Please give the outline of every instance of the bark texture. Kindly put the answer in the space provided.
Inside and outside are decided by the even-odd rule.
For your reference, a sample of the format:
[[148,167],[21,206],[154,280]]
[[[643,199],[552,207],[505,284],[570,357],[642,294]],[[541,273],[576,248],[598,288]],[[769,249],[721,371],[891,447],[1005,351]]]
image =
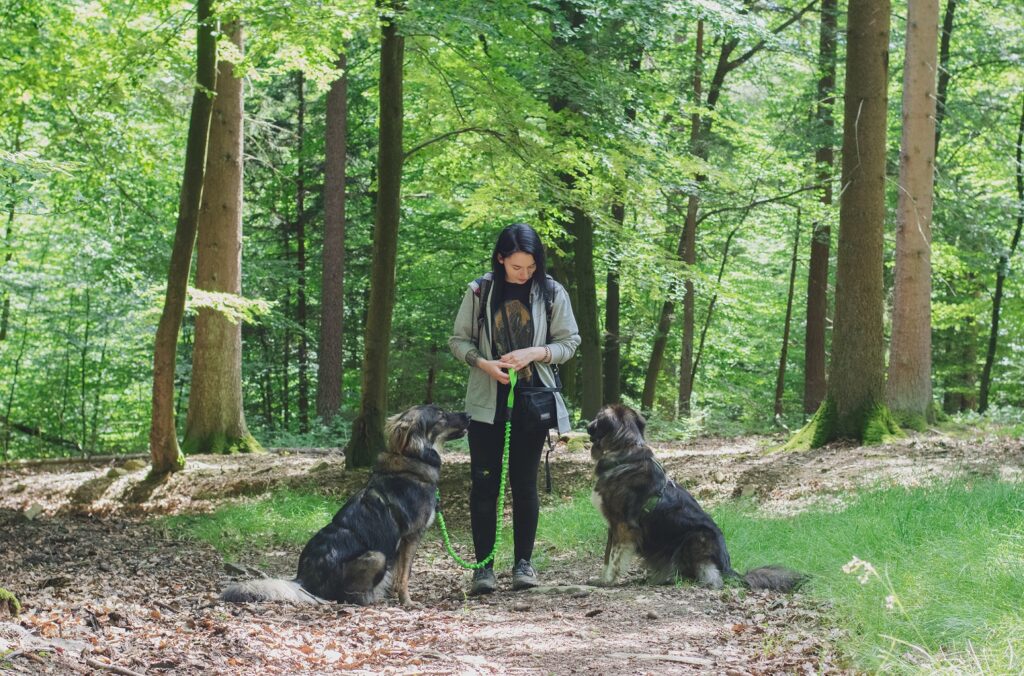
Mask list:
[[825,402],[808,425],[787,446],[819,446],[835,438],[852,438],[865,443],[877,443],[899,431],[884,404],[883,249],[888,47],[891,8],[888,0],[855,0],[849,5],[847,26],[849,30],[845,86],[840,225],[836,279],[836,300],[831,369]]
[[321,314],[316,406],[318,415],[324,423],[329,424],[340,409],[343,401],[344,282],[345,264],[345,228],[347,140],[347,79],[345,54],[339,56],[338,65],[341,74],[332,84],[327,96],[324,193],[325,227],[322,257]]
[[392,4],[390,13],[382,17],[382,39],[380,55],[379,114],[379,143],[377,168],[378,186],[374,229],[369,300],[365,331],[360,411],[353,424],[352,438],[346,449],[346,467],[369,467],[385,447],[384,422],[387,409],[388,368],[392,319],[395,296],[395,278],[400,210],[400,188],[403,163],[402,139],[404,38],[397,29],[398,7]]
[[[828,303],[829,256],[831,244],[831,229],[827,215],[823,220],[815,223],[812,235],[807,284],[805,342],[804,410],[807,414],[815,413],[826,393],[826,347]],[[834,146],[833,142],[836,58],[837,0],[822,0],[819,33],[819,45],[816,120],[820,143],[815,154],[818,180],[821,184],[821,202],[829,213],[833,202]]]
[[936,74],[939,7],[937,0],[909,0],[908,9],[902,111],[903,128],[901,142],[893,314],[887,387],[887,402],[896,419],[908,427],[923,429],[927,421],[933,418],[931,372],[931,266],[930,259],[934,177]]
[[[241,295],[243,146],[243,104],[242,81],[233,74],[234,63],[221,60],[218,65],[217,84],[211,123],[203,197],[198,220],[197,262],[195,284],[199,290]],[[217,453],[263,450],[248,431],[243,410],[241,364],[241,324],[230,320],[218,309],[200,308],[196,318],[190,390],[183,444],[186,453]],[[241,24],[236,21],[225,25],[223,29],[239,51],[243,52],[243,35]]]
[[184,174],[179,199],[178,215],[168,274],[164,305],[155,336],[151,420],[149,439],[153,476],[160,476],[184,467],[184,459],[177,440],[174,409],[174,380],[178,337],[182,320],[204,182],[208,139],[216,79],[216,40],[211,22],[211,0],[197,0],[197,83],[192,102],[186,148]]

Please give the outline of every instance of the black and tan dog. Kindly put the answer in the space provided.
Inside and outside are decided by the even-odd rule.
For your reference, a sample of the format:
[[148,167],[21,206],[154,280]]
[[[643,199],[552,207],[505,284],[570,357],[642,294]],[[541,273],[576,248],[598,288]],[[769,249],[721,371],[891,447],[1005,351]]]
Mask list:
[[441,460],[438,451],[444,440],[465,436],[470,419],[465,413],[447,413],[434,405],[414,406],[386,421],[387,449],[379,457],[366,487],[349,498],[330,523],[313,536],[300,555],[297,575],[294,580],[267,579],[233,583],[224,592],[221,599],[234,602],[267,601],[287,601],[295,603],[320,603],[330,600],[364,605],[380,601],[396,582],[399,601],[410,604],[408,586],[413,557],[425,530],[435,520],[435,491],[440,475]]
[[796,588],[804,579],[803,575],[782,567],[770,566],[754,569],[741,576],[733,570],[722,532],[689,492],[667,477],[644,438],[645,420],[639,413],[623,405],[606,406],[588,426],[598,478],[591,498],[610,526],[600,584],[610,585],[627,569],[634,554],[639,554],[648,571],[648,581],[652,583],[670,582],[678,576],[712,588],[721,588],[724,577],[738,577],[752,588],[788,591]]

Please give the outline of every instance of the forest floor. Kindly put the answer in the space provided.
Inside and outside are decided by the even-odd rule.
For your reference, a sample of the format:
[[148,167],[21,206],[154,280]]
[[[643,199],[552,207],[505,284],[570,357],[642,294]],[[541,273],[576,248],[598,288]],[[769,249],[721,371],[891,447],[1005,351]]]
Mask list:
[[[24,607],[17,617],[0,617],[0,669],[21,673],[171,673],[284,674],[307,672],[492,674],[497,673],[718,673],[727,674],[846,673],[850,669],[834,646],[841,633],[830,621],[829,608],[805,595],[645,586],[637,569],[621,586],[605,590],[585,585],[600,572],[600,562],[550,550],[541,576],[546,586],[530,592],[510,592],[508,571],[499,572],[499,593],[477,599],[463,596],[470,577],[443,554],[436,531],[430,530],[415,562],[410,588],[416,607],[404,608],[392,601],[368,608],[337,604],[300,608],[276,604],[232,605],[219,602],[218,592],[239,572],[258,568],[283,577],[292,577],[299,551],[257,551],[230,563],[205,543],[176,540],[152,516],[204,512],[234,501],[253,499],[283,486],[314,488],[340,497],[363,485],[366,472],[345,472],[340,452],[280,449],[264,456],[191,456],[186,469],[158,486],[144,483],[145,469],[123,470],[123,461],[0,466],[0,586],[16,593]],[[755,496],[764,510],[790,514],[814,505],[840,504],[855,487],[923,484],[935,479],[974,474],[1020,480],[1024,459],[1024,442],[996,435],[967,437],[933,432],[884,446],[867,448],[840,444],[801,454],[765,454],[763,450],[779,440],[749,437],[652,444],[667,470],[706,506],[736,495]],[[577,441],[572,452],[562,443],[551,458],[555,492],[542,498],[546,505],[580,493],[592,484],[592,462]],[[442,494],[467,495],[467,455],[445,452]],[[453,500],[445,515],[451,525],[465,533],[469,519]]]

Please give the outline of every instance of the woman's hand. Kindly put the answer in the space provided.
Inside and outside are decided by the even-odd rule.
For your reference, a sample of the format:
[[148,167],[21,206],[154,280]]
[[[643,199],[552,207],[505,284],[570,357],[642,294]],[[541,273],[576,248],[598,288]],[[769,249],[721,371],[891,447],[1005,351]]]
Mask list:
[[501,360],[517,370],[521,370],[530,364],[535,361],[539,361],[545,358],[546,352],[543,347],[530,347],[513,351],[501,356]]
[[512,364],[507,362],[503,359],[499,360],[489,360],[481,359],[477,362],[476,366],[485,372],[488,376],[502,384],[506,384],[510,383],[508,374],[501,369],[512,368]]

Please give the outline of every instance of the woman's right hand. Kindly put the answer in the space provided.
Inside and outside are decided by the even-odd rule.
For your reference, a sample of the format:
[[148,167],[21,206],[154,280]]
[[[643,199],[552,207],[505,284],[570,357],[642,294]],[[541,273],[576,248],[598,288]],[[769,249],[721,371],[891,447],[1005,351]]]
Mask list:
[[500,360],[486,360],[482,359],[477,362],[477,367],[482,369],[488,376],[502,384],[509,384],[509,375],[501,369],[511,368],[512,365]]

